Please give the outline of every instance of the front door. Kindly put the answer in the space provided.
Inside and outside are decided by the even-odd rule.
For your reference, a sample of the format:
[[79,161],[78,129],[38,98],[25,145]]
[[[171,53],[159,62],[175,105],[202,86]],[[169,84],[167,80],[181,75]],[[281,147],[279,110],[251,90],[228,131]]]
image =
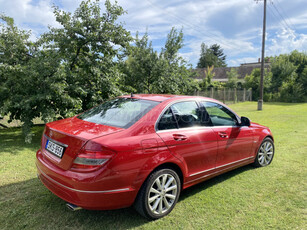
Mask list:
[[218,141],[218,152],[216,160],[216,167],[221,167],[226,166],[240,162],[248,159],[253,156],[252,149],[254,138],[252,129],[246,126],[241,126],[238,124],[238,120],[235,114],[234,114],[229,110],[225,107],[217,103],[209,102],[200,102],[205,108],[209,115],[212,124],[212,128],[214,131]]

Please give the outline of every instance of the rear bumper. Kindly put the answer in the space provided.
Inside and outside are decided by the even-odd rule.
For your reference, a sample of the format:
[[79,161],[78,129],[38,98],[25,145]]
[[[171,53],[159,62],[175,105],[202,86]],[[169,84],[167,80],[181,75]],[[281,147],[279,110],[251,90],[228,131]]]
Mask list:
[[[105,210],[122,208],[130,206],[133,204],[137,191],[129,187],[104,190],[95,190],[91,189],[91,183],[89,182],[88,190],[85,186],[83,182],[79,187],[77,182],[73,177],[71,180],[71,186],[67,183],[67,179],[65,185],[58,180],[54,178],[54,171],[51,172],[51,170],[44,161],[39,150],[37,153],[37,161],[36,159],[37,173],[39,178],[46,187],[53,193],[62,199],[68,202],[76,205],[81,207],[85,209],[90,209]],[[117,184],[115,180],[113,184]]]

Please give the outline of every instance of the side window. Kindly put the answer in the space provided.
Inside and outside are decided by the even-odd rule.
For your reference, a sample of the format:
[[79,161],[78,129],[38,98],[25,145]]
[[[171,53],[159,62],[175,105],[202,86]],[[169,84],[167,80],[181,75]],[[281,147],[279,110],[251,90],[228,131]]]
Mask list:
[[177,123],[173,115],[171,108],[168,108],[165,113],[164,113],[160,119],[159,123],[158,124],[158,130],[175,129],[177,129]]
[[237,125],[237,120],[235,115],[230,111],[221,105],[211,102],[201,102],[201,103],[205,108],[211,120],[213,126],[233,126]]
[[209,116],[203,108],[199,108],[195,101],[186,101],[184,102],[179,102],[174,104],[169,108],[167,109],[160,119],[159,124],[158,122],[157,129],[159,130],[176,129],[181,128],[185,128],[199,126],[207,126],[211,124],[211,122]]
[[183,102],[179,102],[171,106],[172,111],[175,116],[179,128],[185,128],[189,127],[200,126],[201,125],[201,121],[200,110],[198,106],[195,101],[187,101]]

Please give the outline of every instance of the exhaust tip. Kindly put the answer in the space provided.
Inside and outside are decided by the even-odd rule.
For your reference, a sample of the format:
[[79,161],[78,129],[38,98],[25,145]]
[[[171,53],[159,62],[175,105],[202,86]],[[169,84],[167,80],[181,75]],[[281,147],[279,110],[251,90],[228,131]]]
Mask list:
[[72,211],[76,211],[82,209],[81,207],[75,205],[70,203],[66,203],[67,208]]

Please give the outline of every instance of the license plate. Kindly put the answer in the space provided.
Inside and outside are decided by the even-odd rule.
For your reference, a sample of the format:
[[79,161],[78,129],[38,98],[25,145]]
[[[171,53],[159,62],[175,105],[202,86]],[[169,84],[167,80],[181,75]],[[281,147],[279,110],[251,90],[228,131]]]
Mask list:
[[57,156],[61,158],[62,158],[64,150],[64,147],[59,145],[48,139],[47,140],[46,145],[45,147],[48,151]]

